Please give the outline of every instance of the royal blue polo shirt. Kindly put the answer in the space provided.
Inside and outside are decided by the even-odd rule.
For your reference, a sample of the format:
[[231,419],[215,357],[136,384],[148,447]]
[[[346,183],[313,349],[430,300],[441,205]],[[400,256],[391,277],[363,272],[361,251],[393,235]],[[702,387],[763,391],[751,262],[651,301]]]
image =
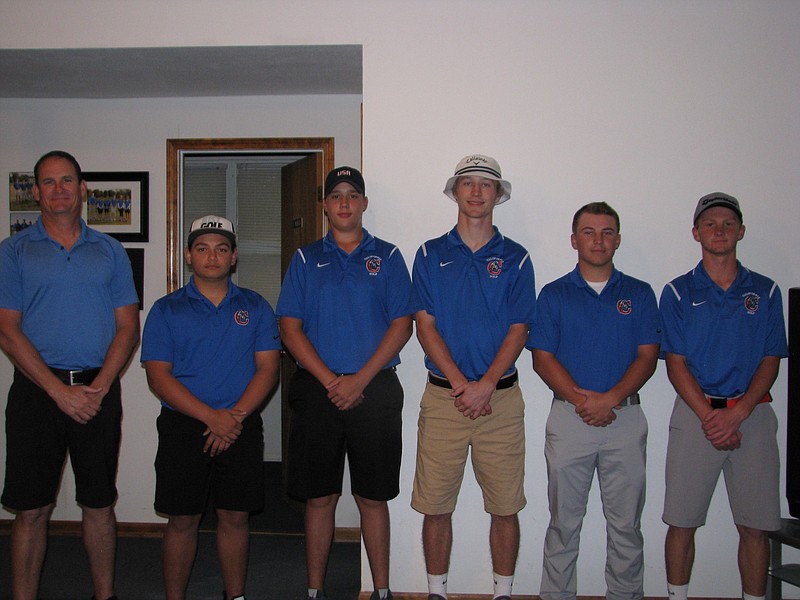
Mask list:
[[[534,270],[529,254],[521,245],[501,235],[495,226],[493,238],[475,253],[462,240],[456,228],[441,237],[425,242],[416,253],[413,270],[413,281],[424,310],[435,319],[436,328],[461,371],[469,381],[479,380],[489,368],[513,324],[524,324],[529,327],[533,321],[536,304]],[[435,376],[444,377],[442,372],[426,355],[424,364]],[[516,366],[512,365],[506,374],[514,372]]]
[[732,285],[724,291],[706,273],[701,261],[692,271],[675,279],[666,285],[661,295],[660,306],[664,327],[662,353],[672,353],[684,356],[690,371],[707,395],[723,397],[738,397],[746,391],[756,370],[765,356],[788,357],[781,293],[775,281],[743,267],[737,260],[737,275]]
[[661,322],[655,295],[650,285],[614,269],[608,282],[600,294],[587,284],[577,266],[573,271],[546,285],[539,294],[536,315],[526,347],[552,353],[580,387],[602,393],[607,391],[617,384],[636,358],[639,346],[661,343]]
[[[418,309],[407,268],[401,253],[397,247],[372,235],[364,228],[362,242],[349,255],[341,249],[330,232],[323,238],[297,251],[291,261],[285,277],[277,306],[278,316],[301,319],[304,332],[327,367],[335,373],[354,373],[359,371],[375,352],[394,319],[413,314]],[[384,367],[399,365],[400,358],[396,355]]]
[[280,350],[281,346],[275,314],[267,301],[254,291],[238,287],[230,281],[226,296],[217,307],[199,292],[192,277],[186,286],[158,300],[148,314],[142,336],[141,363],[152,360],[172,363],[172,373],[196,398],[215,409],[229,408],[237,403],[256,372],[255,352]]
[[37,350],[46,364],[59,369],[78,370],[102,367],[108,349],[116,333],[115,309],[139,302],[129,260],[121,243],[105,234],[91,229],[81,220],[81,232],[75,244],[68,250],[50,237],[39,218],[35,224],[0,243],[0,308],[20,311],[22,331]]

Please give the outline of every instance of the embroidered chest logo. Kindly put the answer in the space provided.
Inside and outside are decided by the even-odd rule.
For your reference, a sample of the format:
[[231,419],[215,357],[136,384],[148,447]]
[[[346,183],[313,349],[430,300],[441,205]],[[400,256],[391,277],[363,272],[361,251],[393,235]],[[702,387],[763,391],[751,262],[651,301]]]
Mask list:
[[618,312],[622,315],[628,315],[632,313],[632,301],[629,299],[621,299],[617,301],[617,308]]
[[371,276],[376,276],[380,272],[381,266],[381,258],[377,256],[370,256],[365,259],[365,263],[366,269]]
[[241,326],[246,326],[249,322],[249,314],[247,310],[237,310],[234,315],[234,319],[237,324]]
[[502,272],[502,268],[504,262],[502,258],[494,257],[487,262],[487,270],[491,278],[497,278]]
[[760,301],[760,295],[751,292],[744,295],[744,304],[746,311],[750,314],[754,314],[758,310]]

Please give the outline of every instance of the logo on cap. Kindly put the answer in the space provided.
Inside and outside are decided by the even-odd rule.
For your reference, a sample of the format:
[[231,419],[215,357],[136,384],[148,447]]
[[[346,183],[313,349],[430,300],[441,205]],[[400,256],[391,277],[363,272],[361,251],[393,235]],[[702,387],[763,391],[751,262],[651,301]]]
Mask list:
[[208,221],[200,224],[200,229],[207,228],[223,228],[223,224],[221,222],[217,221]]

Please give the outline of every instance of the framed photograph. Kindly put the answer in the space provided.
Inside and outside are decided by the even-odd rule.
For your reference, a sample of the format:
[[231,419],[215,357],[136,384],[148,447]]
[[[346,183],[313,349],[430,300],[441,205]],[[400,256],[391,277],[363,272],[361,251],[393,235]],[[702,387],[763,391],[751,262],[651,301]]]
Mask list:
[[39,206],[33,195],[34,172],[9,172],[9,208],[10,212],[39,212]]
[[139,299],[139,310],[141,311],[143,307],[144,291],[144,248],[125,248],[127,254],[131,263],[135,288]]
[[148,204],[149,172],[83,172],[87,188],[87,199],[84,211],[85,222],[91,227],[108,234],[122,242],[148,242]]

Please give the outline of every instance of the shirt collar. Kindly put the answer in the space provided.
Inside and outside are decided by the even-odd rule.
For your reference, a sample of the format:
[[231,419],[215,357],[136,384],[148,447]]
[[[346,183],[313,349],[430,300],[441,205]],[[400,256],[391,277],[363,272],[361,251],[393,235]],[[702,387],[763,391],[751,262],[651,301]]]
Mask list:
[[[187,286],[187,295],[191,298],[202,300],[208,302],[208,300],[199,290],[196,285],[194,275],[192,275]],[[228,288],[226,294],[226,300],[231,298],[235,290],[235,286],[229,277],[228,284]]]
[[[499,253],[503,246],[504,242],[504,238],[496,226],[492,226],[494,232],[492,238],[481,248],[475,254],[486,252],[494,254]],[[457,224],[453,229],[448,232],[446,240],[449,247],[453,248],[461,246],[470,254],[473,254],[471,249],[464,243],[457,229]]]
[[[580,271],[579,266],[577,263],[575,267],[569,274],[570,281],[579,287],[584,287],[593,290],[585,280]],[[609,288],[620,280],[622,275],[615,267],[612,267],[612,273],[603,291]]]
[[[370,250],[374,248],[375,244],[375,238],[370,234],[366,228],[362,228],[363,236],[361,241],[353,252],[353,254],[361,250]],[[345,254],[343,250],[337,244],[333,236],[333,231],[329,230],[323,239],[323,251],[328,252],[335,252],[337,251]]]
[[[53,243],[58,244],[48,234],[41,217],[40,216],[32,227],[31,225],[32,232],[30,235],[32,240],[51,240]],[[79,236],[73,248],[79,244],[93,241],[95,240],[88,235],[92,232],[87,226],[84,220],[81,217],[80,222],[80,231]]]
[[[692,273],[696,288],[700,289],[712,287],[720,288],[710,277],[705,269],[701,260],[693,270]],[[727,291],[743,286],[749,286],[752,282],[751,272],[737,260],[737,275],[732,285]]]

